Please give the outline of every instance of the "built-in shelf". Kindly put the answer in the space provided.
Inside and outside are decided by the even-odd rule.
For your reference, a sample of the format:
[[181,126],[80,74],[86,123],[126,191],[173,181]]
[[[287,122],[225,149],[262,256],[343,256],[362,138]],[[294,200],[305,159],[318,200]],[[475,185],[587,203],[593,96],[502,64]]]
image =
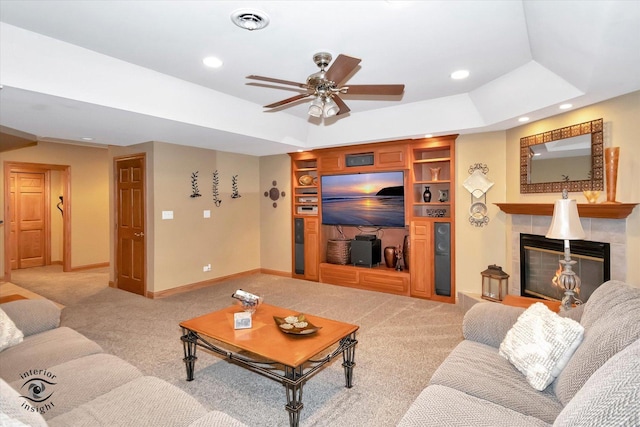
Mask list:
[[[603,203],[601,204],[578,204],[578,212],[581,217],[596,218],[619,219],[623,219],[629,216],[638,203]],[[510,214],[548,216],[553,216],[554,203],[546,204],[542,203],[494,203],[504,212]]]

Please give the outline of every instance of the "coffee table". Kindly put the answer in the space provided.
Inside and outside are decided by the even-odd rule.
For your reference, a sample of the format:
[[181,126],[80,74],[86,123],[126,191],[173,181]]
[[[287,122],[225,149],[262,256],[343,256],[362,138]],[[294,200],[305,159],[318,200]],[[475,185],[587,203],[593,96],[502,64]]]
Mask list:
[[[274,320],[274,316],[283,317],[300,314],[296,311],[262,303],[252,317],[252,329],[234,329],[234,313],[242,311],[241,307],[236,305],[179,323],[183,331],[184,362],[186,366],[187,381],[193,381],[196,356],[196,348],[200,346],[222,356],[228,361],[279,382],[285,386],[287,402],[285,408],[289,415],[290,426],[299,426],[300,412],[303,407],[302,398],[302,389],[306,381],[337,356],[342,355],[346,387],[351,389],[352,385],[357,330],[358,326],[304,313],[309,322],[322,329],[310,335],[296,335],[283,333]],[[311,359],[320,353],[324,354],[317,359]],[[336,349],[329,349],[337,344]],[[238,350],[251,353],[242,353]]]

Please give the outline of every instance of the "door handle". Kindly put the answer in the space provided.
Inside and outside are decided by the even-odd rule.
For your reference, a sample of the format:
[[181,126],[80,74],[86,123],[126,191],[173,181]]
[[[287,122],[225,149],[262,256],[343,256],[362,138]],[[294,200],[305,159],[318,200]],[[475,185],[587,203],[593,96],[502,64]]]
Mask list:
[[134,233],[135,238],[136,237],[140,237],[144,236],[144,233],[142,232],[138,233]]

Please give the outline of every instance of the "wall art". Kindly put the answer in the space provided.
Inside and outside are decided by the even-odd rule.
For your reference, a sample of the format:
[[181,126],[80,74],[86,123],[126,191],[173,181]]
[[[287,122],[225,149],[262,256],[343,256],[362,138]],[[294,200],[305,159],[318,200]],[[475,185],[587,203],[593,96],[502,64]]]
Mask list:
[[264,194],[265,197],[269,197],[273,202],[272,206],[274,208],[278,207],[276,202],[279,198],[280,196],[285,197],[285,193],[284,191],[280,192],[276,186],[277,186],[277,181],[273,180],[272,183],[273,187],[268,191],[265,191]]
[[213,173],[213,200],[216,207],[220,206],[222,202],[219,197],[219,177],[218,172],[216,169]]
[[232,178],[232,191],[231,198],[235,199],[241,197],[238,190],[238,175],[233,175]]
[[201,194],[199,193],[198,184],[198,175],[199,171],[198,171],[191,173],[191,182],[192,194],[189,196],[192,198],[201,197]]

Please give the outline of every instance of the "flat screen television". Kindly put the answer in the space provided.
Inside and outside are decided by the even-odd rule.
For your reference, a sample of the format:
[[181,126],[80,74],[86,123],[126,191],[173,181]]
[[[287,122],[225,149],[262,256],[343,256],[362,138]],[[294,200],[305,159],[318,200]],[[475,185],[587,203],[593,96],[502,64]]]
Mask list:
[[405,228],[404,175],[402,171],[334,175],[321,175],[321,193],[322,223],[326,225],[337,225]]

